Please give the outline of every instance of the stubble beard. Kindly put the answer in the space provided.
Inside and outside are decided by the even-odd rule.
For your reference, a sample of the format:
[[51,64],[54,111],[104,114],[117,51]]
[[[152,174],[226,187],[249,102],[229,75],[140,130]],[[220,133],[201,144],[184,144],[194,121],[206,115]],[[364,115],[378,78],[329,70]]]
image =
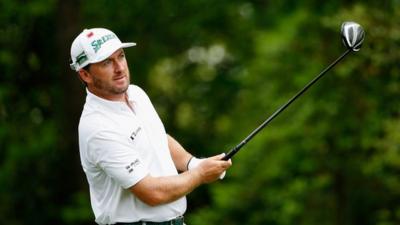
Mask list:
[[93,78],[93,84],[96,89],[101,90],[108,95],[118,95],[122,94],[126,92],[129,86],[130,78],[129,80],[129,75],[127,75],[127,81],[125,85],[121,87],[114,86],[109,83],[104,82],[101,80],[94,77]]

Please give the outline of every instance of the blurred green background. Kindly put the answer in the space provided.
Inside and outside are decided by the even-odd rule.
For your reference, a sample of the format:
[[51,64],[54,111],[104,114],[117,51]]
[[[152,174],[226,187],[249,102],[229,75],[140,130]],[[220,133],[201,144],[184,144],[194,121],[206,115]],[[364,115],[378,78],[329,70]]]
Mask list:
[[147,91],[162,119],[168,132],[190,151],[198,156],[208,156],[228,151],[345,50],[340,39],[340,26],[343,21],[352,20],[362,24],[367,34],[362,50],[347,57],[249,143],[234,159],[234,164],[223,181],[201,187],[188,196],[189,205],[186,215],[188,225],[209,225],[213,224],[236,225],[287,225],[291,224],[312,225],[400,225],[400,73],[399,68],[400,50],[400,0],[335,1],[299,0],[268,1],[264,0],[187,0],[183,1],[107,0],[89,1],[67,0],[0,0],[0,224],[14,225],[77,224],[94,224],[94,217],[91,211],[86,179],[80,165],[77,141],[77,126],[86,92],[74,72],[69,69],[69,49],[73,40],[84,28],[103,27],[111,29],[124,41],[137,41],[137,47],[126,50],[133,83],[139,85]]

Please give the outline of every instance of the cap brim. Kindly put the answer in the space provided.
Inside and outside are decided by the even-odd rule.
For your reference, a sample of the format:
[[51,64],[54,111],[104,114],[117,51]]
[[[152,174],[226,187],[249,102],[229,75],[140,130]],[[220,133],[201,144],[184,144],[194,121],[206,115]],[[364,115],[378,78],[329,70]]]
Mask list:
[[121,47],[124,48],[135,46],[136,46],[136,43],[132,42],[127,42],[129,43],[122,43]]
[[104,60],[114,53],[116,51],[119,49],[124,48],[131,47],[136,45],[136,43],[130,42],[126,43],[121,43],[120,45],[116,45],[109,47],[106,51],[105,49],[106,54],[101,55],[100,54],[98,58],[90,62],[91,63],[96,63],[100,62]]

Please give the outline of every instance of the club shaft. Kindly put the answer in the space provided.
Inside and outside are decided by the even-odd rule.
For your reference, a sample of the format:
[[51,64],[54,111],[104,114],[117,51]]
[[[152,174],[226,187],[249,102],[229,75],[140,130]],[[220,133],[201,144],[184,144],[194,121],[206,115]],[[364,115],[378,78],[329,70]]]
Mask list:
[[327,67],[318,75],[311,81],[301,90],[288,101],[277,110],[267,119],[258,127],[254,130],[243,140],[226,154],[223,158],[223,160],[228,160],[231,158],[248,142],[257,134],[267,125],[278,115],[284,110],[301,95],[310,87],[315,83],[323,76],[333,67],[339,62],[349,53],[353,50],[347,49],[346,51]]

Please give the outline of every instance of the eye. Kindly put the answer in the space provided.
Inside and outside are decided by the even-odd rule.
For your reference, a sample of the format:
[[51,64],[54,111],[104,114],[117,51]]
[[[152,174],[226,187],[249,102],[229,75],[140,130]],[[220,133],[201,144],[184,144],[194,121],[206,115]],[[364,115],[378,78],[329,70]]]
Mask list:
[[121,58],[125,58],[125,53],[123,52],[118,56]]
[[111,64],[111,60],[109,59],[107,59],[103,61],[102,64],[102,65],[106,66]]

